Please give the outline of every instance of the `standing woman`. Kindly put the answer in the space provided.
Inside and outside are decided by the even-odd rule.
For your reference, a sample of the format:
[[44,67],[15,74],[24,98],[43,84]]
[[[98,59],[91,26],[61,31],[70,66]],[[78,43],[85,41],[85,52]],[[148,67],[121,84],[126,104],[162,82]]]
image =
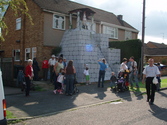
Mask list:
[[57,90],[59,87],[59,82],[58,84],[57,80],[59,73],[60,69],[64,69],[63,60],[60,56],[58,60],[58,61],[54,66],[54,73],[55,71],[54,76],[54,86],[55,84],[54,91],[53,91],[56,95]]
[[127,58],[123,58],[123,62],[121,63],[120,68],[119,77],[124,77],[125,74],[128,69],[128,66],[126,65],[127,63]]
[[73,88],[74,84],[73,86],[74,82],[74,75],[76,72],[74,65],[73,67],[73,62],[71,59],[68,63],[67,67],[65,69],[65,74],[66,72],[65,78],[66,76],[66,95],[68,95],[72,96],[73,92]]
[[106,61],[103,57],[103,59],[98,60],[99,66],[100,64],[99,76],[98,83],[98,87],[100,87],[100,82],[102,78],[102,85],[101,86],[103,89],[104,85],[105,71],[107,68]]
[[33,74],[32,60],[30,59],[28,59],[28,65],[26,66],[25,73],[26,87],[26,89],[25,93],[26,91],[25,96],[29,96],[30,87],[31,81],[32,80],[34,75]]

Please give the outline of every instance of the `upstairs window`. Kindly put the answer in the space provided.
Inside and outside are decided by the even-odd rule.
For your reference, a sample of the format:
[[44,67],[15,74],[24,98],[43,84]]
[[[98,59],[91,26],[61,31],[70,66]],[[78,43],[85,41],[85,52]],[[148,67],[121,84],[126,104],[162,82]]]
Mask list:
[[118,29],[113,27],[107,26],[103,26],[103,34],[109,34],[110,36],[110,38],[117,39],[118,39]]
[[125,31],[125,40],[128,40],[132,39],[132,32],[128,31]]
[[53,27],[54,29],[58,29],[65,30],[65,17],[64,16],[60,16],[55,14],[53,16]]
[[16,21],[16,30],[20,30],[21,28],[21,18],[17,18]]
[[93,31],[96,32],[96,23],[91,24],[93,23],[92,22],[88,22],[86,23],[88,27],[88,30],[91,30],[91,27]]

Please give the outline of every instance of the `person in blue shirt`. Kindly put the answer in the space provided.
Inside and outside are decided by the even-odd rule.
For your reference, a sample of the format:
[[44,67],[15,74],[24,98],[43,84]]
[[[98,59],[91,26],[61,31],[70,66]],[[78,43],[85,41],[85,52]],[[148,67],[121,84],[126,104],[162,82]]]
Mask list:
[[107,67],[106,61],[103,57],[103,59],[98,60],[98,64],[100,65],[99,75],[98,82],[98,87],[100,87],[100,84],[102,78],[102,85],[101,86],[103,89],[104,85],[105,71]]

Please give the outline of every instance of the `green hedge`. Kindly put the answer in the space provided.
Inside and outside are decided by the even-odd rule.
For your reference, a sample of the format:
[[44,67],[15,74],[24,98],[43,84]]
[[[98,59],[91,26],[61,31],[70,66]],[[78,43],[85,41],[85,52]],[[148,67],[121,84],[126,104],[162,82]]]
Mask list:
[[133,40],[123,41],[113,41],[109,42],[109,48],[113,48],[120,49],[121,51],[121,60],[120,64],[121,63],[123,58],[125,58],[129,59],[129,57],[134,56],[135,60],[138,64],[140,64],[141,52],[141,48],[142,44],[141,40],[137,39]]

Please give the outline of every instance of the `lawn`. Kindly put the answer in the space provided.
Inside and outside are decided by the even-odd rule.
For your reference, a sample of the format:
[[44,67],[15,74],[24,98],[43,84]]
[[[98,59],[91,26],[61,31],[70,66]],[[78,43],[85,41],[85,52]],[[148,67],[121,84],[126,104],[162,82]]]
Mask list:
[[[146,91],[145,86],[146,85],[141,83],[143,82],[139,82],[140,89],[139,87],[139,89],[135,88],[133,88],[131,89],[130,87],[130,91],[134,91],[138,92],[136,91],[145,92]],[[161,79],[161,88],[166,88],[167,86],[167,79]]]

